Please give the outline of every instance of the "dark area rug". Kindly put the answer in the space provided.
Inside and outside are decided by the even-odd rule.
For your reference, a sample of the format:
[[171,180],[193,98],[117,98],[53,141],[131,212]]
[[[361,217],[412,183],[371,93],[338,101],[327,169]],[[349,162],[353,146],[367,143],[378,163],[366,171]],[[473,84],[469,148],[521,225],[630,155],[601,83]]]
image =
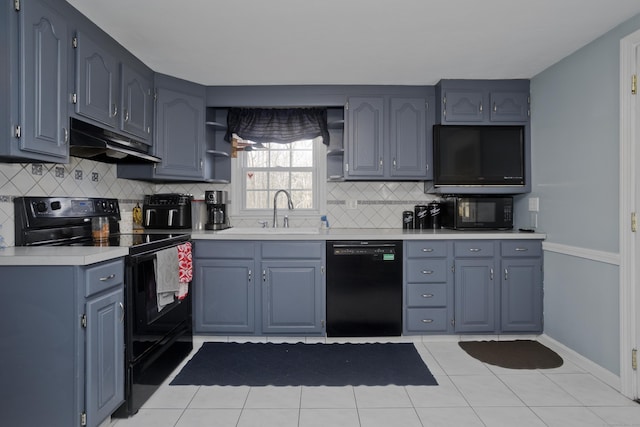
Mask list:
[[563,363],[563,359],[555,352],[537,341],[529,340],[516,340],[514,341],[473,341],[459,342],[460,347],[473,357],[481,361],[493,365],[513,369],[548,369],[560,367]]
[[206,342],[173,380],[169,385],[193,385],[264,386],[268,385],[281,386],[331,386],[362,385],[370,386],[381,385],[436,385],[438,384],[412,343],[321,344],[229,343]]

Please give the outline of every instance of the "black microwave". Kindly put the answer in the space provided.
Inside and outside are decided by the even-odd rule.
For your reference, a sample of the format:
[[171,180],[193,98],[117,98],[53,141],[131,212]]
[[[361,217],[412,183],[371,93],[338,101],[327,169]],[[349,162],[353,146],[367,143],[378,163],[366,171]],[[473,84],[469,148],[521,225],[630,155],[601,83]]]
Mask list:
[[513,197],[469,196],[461,196],[444,198],[441,205],[442,213],[442,227],[460,230],[482,229],[493,230],[507,230],[513,228]]

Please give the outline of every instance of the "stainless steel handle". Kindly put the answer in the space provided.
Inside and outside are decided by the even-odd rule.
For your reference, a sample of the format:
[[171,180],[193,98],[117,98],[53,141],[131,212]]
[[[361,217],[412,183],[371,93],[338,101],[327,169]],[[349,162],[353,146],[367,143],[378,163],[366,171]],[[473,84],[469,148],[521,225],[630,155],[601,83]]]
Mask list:
[[383,160],[382,156],[379,160],[379,164],[382,169],[383,166]]
[[251,282],[252,280],[252,271],[250,268],[248,271],[248,282]]
[[170,209],[169,212],[168,222],[168,226],[173,226],[174,219],[178,212],[177,213],[177,209]]
[[124,320],[125,313],[124,306],[122,302],[119,302],[119,304],[121,311],[120,323],[122,323]]
[[110,280],[116,277],[116,274],[111,274],[108,276],[99,278],[99,280],[103,282],[106,281]]
[[504,280],[508,280],[508,269],[505,268],[504,271]]
[[125,109],[124,114],[124,121],[127,122],[129,121],[129,113],[128,109]]
[[433,322],[433,319],[422,319],[422,323],[428,324]]
[[497,106],[495,102],[494,101],[493,107],[493,111],[496,112],[497,112]]
[[422,274],[432,274],[435,272],[432,270],[422,270]]
[[65,144],[68,143],[69,139],[69,134],[67,128],[63,128],[64,139],[63,139]]
[[493,280],[494,278],[494,270],[492,267],[490,270],[490,279]]
[[481,102],[479,105],[479,111],[482,112],[483,112],[483,106]]
[[262,274],[263,280],[263,282],[266,282],[266,270],[263,270]]
[[116,104],[114,104],[112,105],[113,111],[112,117],[116,117],[117,115],[118,109]]
[[433,248],[422,248],[422,252],[433,252]]
[[427,293],[428,294],[422,294],[422,297],[425,298],[431,298],[435,295],[431,294]]
[[393,163],[392,161],[393,167],[395,170],[397,165],[396,159],[397,158],[393,158]]
[[469,251],[472,252],[479,252],[482,250],[479,248],[470,248]]
[[515,251],[521,252],[526,251],[528,251],[528,248],[523,248],[517,247],[519,248],[515,248]]

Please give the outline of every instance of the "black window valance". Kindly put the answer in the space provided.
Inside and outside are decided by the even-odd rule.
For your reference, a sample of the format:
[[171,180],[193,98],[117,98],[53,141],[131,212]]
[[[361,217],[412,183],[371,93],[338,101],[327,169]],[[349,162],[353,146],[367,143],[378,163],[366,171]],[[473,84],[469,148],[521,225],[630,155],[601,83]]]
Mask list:
[[322,136],[324,144],[329,145],[329,134],[327,124],[327,108],[322,108],[230,108],[228,112],[226,141],[231,142],[234,134],[243,139],[259,143],[273,142],[278,143],[289,143],[300,140],[311,139]]

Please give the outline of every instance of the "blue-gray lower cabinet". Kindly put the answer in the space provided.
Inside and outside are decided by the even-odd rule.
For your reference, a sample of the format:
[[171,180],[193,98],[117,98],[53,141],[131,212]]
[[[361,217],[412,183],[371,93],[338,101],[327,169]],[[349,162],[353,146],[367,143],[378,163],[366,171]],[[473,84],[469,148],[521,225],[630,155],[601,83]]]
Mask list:
[[542,276],[542,246],[539,240],[470,240],[454,242],[454,276],[455,333],[534,333],[541,332],[543,315],[542,302],[543,285]]
[[3,423],[12,426],[99,426],[124,400],[124,351],[123,296],[124,262],[119,259],[88,266],[12,266],[0,267],[0,275],[3,279],[0,289],[0,299],[7,302],[0,324],[0,350],[4,367],[0,380],[0,405]]
[[324,332],[325,291],[324,274],[324,242],[298,241],[218,241],[196,240],[194,253],[195,265],[194,331],[201,334],[251,334],[318,335]]
[[452,332],[453,306],[453,278],[451,265],[452,255],[452,241],[425,240],[423,241],[405,241],[404,252],[405,256],[404,265],[404,314],[403,318],[404,328],[404,334],[443,334]]

